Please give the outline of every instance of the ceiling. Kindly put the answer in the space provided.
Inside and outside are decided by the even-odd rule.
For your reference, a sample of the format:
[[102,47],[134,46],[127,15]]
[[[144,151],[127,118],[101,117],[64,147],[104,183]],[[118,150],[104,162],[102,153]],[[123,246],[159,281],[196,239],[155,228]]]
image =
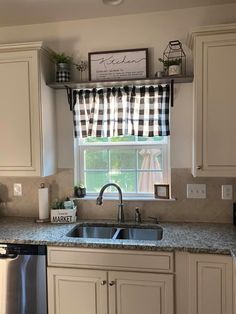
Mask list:
[[186,8],[231,3],[236,3],[236,0],[124,0],[124,4],[117,6],[108,6],[103,4],[101,0],[0,0],[0,26],[6,26],[32,24],[81,19],[114,16],[159,11]]

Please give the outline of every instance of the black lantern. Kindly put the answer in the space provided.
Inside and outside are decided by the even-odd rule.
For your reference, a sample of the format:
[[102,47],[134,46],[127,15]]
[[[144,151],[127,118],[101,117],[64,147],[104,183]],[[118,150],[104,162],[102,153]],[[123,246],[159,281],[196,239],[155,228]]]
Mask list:
[[164,71],[165,75],[170,76],[182,76],[186,74],[186,55],[182,47],[182,43],[178,40],[174,40],[169,42],[163,54],[163,59],[159,58],[159,61],[163,63]]

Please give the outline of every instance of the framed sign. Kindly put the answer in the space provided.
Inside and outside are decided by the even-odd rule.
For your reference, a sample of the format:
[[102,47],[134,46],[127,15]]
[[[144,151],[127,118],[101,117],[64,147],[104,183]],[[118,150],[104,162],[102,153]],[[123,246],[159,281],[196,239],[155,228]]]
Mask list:
[[88,54],[89,66],[89,81],[113,81],[129,79],[139,79],[148,77],[148,48],[144,48],[142,49],[118,50],[114,51],[92,52]]
[[169,185],[167,184],[154,184],[154,190],[155,198],[162,199],[169,199]]

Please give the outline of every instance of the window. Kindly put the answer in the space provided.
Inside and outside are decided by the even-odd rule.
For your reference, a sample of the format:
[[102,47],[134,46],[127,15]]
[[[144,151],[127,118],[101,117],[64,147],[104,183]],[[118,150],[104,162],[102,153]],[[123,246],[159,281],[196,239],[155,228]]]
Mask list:
[[[169,145],[168,139],[170,134],[169,123],[169,98],[170,86],[167,84],[146,86],[120,86],[104,88],[98,88],[77,90],[73,92],[74,102],[74,125],[76,149],[75,168],[76,182],[85,183],[88,195],[97,194],[104,184],[113,182],[119,184],[126,196],[150,196],[154,194],[154,183],[169,183]],[[117,193],[111,187],[108,193]]]
[[[77,151],[76,162],[76,181],[84,183],[87,190],[87,194],[94,195],[98,193],[103,185],[109,182],[113,182],[119,184],[125,196],[149,196],[154,194],[154,183],[169,183],[169,141],[168,137],[152,137],[120,136],[118,137],[104,138],[89,137],[76,140]],[[110,193],[118,192],[112,188],[106,190]]]

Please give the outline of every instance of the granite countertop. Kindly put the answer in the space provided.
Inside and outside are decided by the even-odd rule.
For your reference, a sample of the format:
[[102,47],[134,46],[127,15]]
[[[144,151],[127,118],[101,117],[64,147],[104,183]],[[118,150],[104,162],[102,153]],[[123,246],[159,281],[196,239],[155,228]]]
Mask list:
[[[189,223],[168,223],[164,222],[159,224],[163,229],[163,239],[158,241],[144,241],[122,240],[101,239],[73,238],[65,235],[77,224],[68,224],[35,223],[33,219],[29,218],[9,217],[0,217],[0,243],[34,244],[43,245],[77,247],[127,249],[146,250],[169,251],[186,251],[199,253],[230,254],[236,259],[236,228],[230,224]],[[76,223],[78,224],[87,223],[93,221],[81,221]],[[103,221],[103,223],[113,223],[109,221]]]

